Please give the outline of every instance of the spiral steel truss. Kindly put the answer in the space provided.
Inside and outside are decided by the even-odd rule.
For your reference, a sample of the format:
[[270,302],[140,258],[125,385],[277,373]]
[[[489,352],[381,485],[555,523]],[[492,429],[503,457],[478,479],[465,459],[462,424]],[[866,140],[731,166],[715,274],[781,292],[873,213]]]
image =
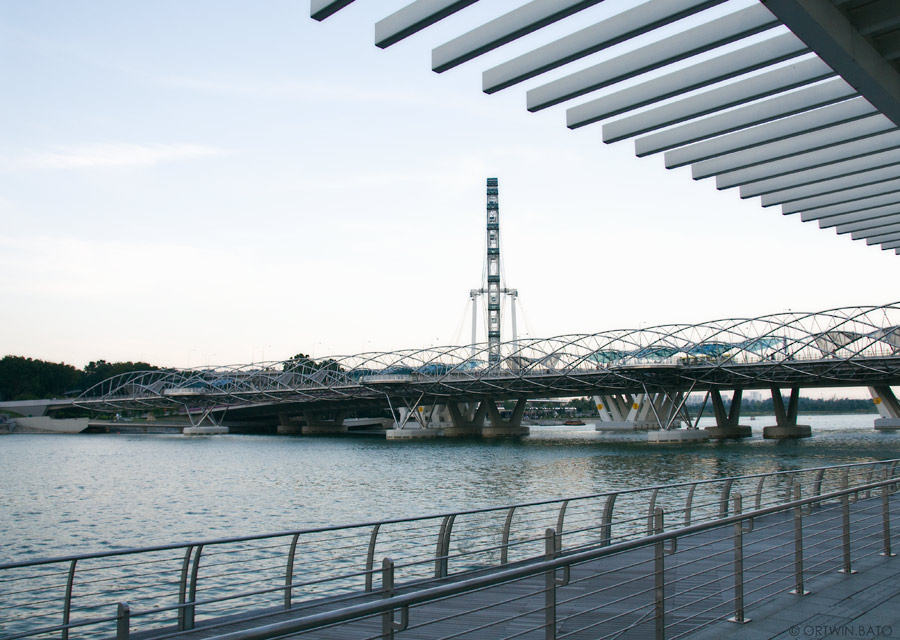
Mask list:
[[78,406],[100,411],[138,410],[156,408],[187,408],[206,412],[234,408],[264,410],[292,407],[302,410],[356,409],[405,402],[408,406],[479,401],[484,399],[537,398],[661,391],[674,392],[732,389],[856,386],[883,387],[900,383],[900,302],[883,306],[845,307],[814,313],[789,312],[753,318],[726,319],[694,324],[670,324],[636,330],[621,330],[501,343],[501,360],[491,364],[489,344],[366,353],[334,357],[317,362],[308,359],[203,369],[140,371],[116,376],[90,388],[75,402]]

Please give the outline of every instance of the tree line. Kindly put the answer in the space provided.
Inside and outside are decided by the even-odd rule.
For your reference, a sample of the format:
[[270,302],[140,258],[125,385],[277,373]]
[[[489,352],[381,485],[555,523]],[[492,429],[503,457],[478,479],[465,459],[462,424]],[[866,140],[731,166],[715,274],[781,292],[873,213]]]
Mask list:
[[51,362],[19,356],[6,355],[0,361],[0,401],[23,400],[66,397],[79,394],[83,391],[108,378],[119,374],[142,370],[154,370],[158,368],[145,362],[118,362],[112,363],[102,360],[92,361],[81,370],[70,364]]

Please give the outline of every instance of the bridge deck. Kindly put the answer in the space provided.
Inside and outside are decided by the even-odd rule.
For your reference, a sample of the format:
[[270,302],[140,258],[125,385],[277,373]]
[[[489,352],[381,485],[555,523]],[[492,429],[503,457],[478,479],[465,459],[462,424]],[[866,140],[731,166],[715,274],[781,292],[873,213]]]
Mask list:
[[[824,505],[803,518],[805,585],[812,595],[794,596],[794,523],[791,514],[783,513],[757,518],[752,532],[743,534],[745,615],[753,621],[743,626],[723,620],[734,614],[734,526],[679,538],[677,552],[666,558],[666,637],[746,638],[795,637],[824,637],[823,628],[845,625],[892,625],[900,631],[900,578],[897,560],[883,557],[881,498],[862,500],[851,508],[851,556],[856,574],[839,573],[842,563],[840,505]],[[557,588],[557,633],[559,638],[654,638],[654,548],[641,548],[573,566],[569,585]],[[545,638],[545,577],[538,575],[477,592],[463,594],[410,607],[408,630],[396,633],[398,638],[437,639],[464,637],[484,639]],[[307,607],[284,611],[253,620],[239,620],[178,635],[185,638],[208,638],[346,606],[347,602],[320,601]],[[379,616],[285,637],[310,637],[337,640],[381,637],[381,617]],[[891,497],[891,516],[896,523],[900,498]],[[362,594],[350,604],[380,598],[380,594]]]

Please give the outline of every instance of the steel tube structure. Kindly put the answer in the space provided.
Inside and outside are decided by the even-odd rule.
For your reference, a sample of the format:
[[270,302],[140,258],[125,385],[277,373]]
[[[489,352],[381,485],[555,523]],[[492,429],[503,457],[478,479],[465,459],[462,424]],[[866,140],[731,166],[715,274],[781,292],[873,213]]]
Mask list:
[[[674,324],[631,330],[615,330],[542,339],[522,338],[495,346],[488,343],[329,357],[316,363],[309,359],[204,369],[142,371],[115,376],[86,391],[75,404],[97,411],[143,410],[157,407],[215,411],[287,406],[319,409],[386,405],[386,397],[427,403],[448,400],[463,402],[486,398],[536,398],[628,392],[754,388],[862,386],[900,384],[900,302],[887,305],[839,308],[813,313],[789,312],[752,318],[734,318],[694,324]],[[500,353],[497,361],[490,361],[491,353]]]

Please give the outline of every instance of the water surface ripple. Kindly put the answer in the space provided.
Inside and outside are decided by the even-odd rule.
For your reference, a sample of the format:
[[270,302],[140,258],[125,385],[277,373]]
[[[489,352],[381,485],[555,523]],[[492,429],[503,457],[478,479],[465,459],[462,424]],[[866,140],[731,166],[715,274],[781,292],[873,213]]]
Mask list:
[[763,441],[760,430],[774,420],[762,417],[753,420],[754,437],[751,441],[680,445],[647,445],[644,434],[613,435],[594,432],[591,427],[533,427],[531,436],[518,440],[457,439],[389,442],[373,437],[314,438],[228,435],[203,438],[157,435],[9,435],[0,438],[0,563],[94,551],[342,524],[579,495],[665,483],[900,457],[900,434],[874,432],[872,415],[801,417],[800,423],[812,424],[814,438],[783,442]]

